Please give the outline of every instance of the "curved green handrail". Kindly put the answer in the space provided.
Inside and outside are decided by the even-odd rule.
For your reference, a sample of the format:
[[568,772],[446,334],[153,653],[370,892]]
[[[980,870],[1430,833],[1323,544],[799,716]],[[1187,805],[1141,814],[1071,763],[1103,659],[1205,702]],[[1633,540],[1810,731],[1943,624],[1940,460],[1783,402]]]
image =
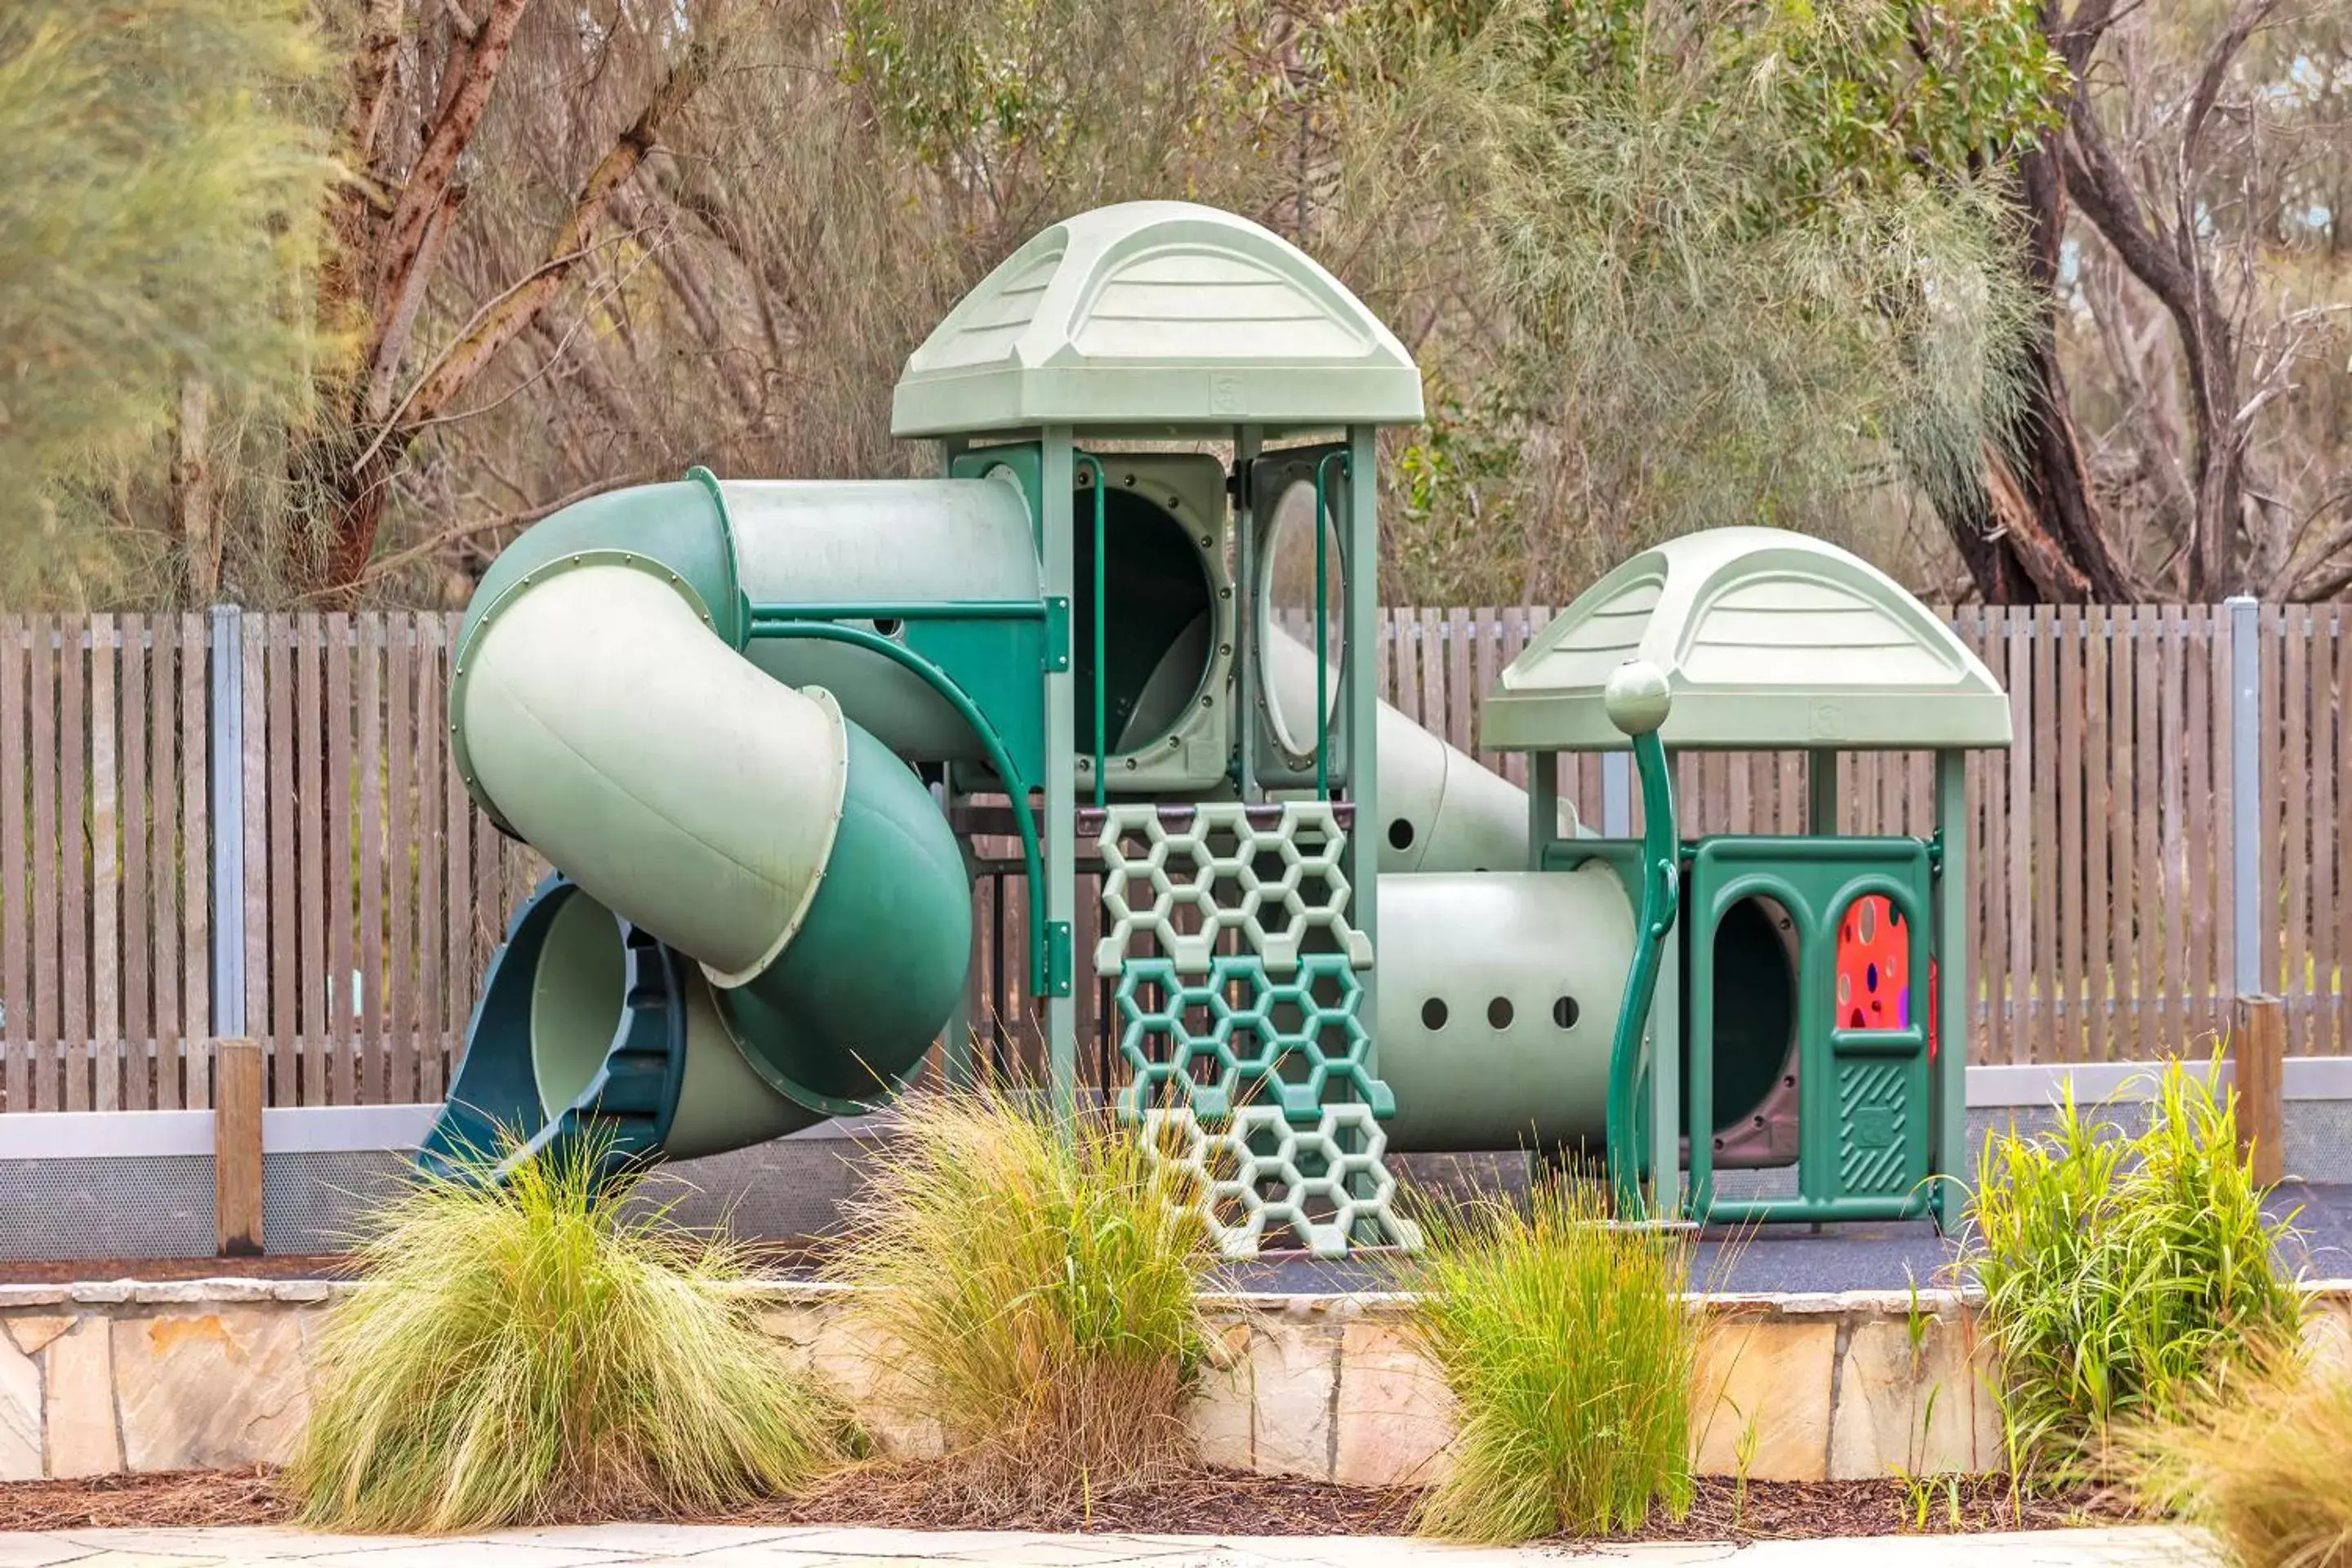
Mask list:
[[1045,931],[1044,864],[1037,834],[1028,805],[1028,789],[994,726],[964,689],[940,668],[891,639],[864,628],[818,621],[760,622],[755,619],[748,635],[758,638],[827,640],[846,644],[885,656],[923,679],[957,711],[980,739],[990,762],[1007,789],[1021,837],[1032,913],[1028,942],[1033,994],[1044,995],[1046,988],[1046,954],[1038,936]]
[[1317,679],[1316,684],[1316,713],[1317,733],[1316,767],[1318,799],[1329,800],[1328,771],[1328,541],[1330,530],[1327,510],[1325,468],[1336,459],[1343,480],[1350,476],[1349,454],[1343,449],[1325,453],[1314,469],[1315,537],[1316,543],[1314,604]]
[[[1663,745],[1654,731],[1630,737],[1642,784],[1644,818],[1640,862],[1641,888],[1635,953],[1629,970],[1611,1052],[1606,1110],[1607,1158],[1620,1216],[1641,1216],[1638,1089],[1641,1066],[1641,1044],[1651,1013],[1664,940],[1673,929],[1679,902],[1678,843],[1671,773]],[[1658,1129],[1654,1136],[1671,1136],[1672,1129]],[[1673,1048],[1673,1042],[1660,1042],[1660,1050]]]
[[710,495],[720,527],[726,576],[719,600],[742,622],[735,629],[733,646],[739,653],[751,635],[749,618],[742,614],[740,563],[734,531],[720,480],[709,468],[698,464],[688,468],[686,479],[700,485]]

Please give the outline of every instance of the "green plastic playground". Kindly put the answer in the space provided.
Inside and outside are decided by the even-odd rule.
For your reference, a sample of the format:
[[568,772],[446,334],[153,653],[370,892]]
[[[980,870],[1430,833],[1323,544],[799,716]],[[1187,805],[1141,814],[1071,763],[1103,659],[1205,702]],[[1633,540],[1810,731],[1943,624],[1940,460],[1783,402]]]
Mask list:
[[[949,808],[985,796],[1009,799],[1034,906],[1024,963],[1045,1011],[1051,1091],[1077,1102],[1074,993],[1087,971],[1114,987],[1125,1078],[1109,1108],[1165,1159],[1190,1166],[1224,1254],[1412,1246],[1387,1161],[1392,1152],[1525,1148],[1607,1174],[1620,1217],[1671,1223],[1945,1219],[1964,1148],[1963,753],[2011,743],[2008,699],[1947,626],[1879,570],[1820,540],[1750,526],[1682,537],[1625,560],[1535,637],[1485,699],[1478,745],[1529,760],[1524,792],[1379,700],[1364,658],[1376,627],[1380,430],[1423,419],[1422,375],[1396,337],[1319,265],[1257,225],[1202,206],[1151,201],[1089,212],[1038,233],[960,303],[908,362],[892,405],[896,436],[936,445],[936,477],[815,483],[688,475],[582,501],[534,526],[498,559],[477,591],[457,647],[447,711],[452,754],[473,800],[557,869],[515,916],[474,1010],[463,1067],[420,1158],[431,1164],[590,1139],[616,1165],[715,1154],[887,1104],[935,1052],[950,1084],[972,1079],[971,849]],[[1813,816],[1801,836],[1685,836],[1670,764],[1682,752],[1770,750],[1808,755]],[[1838,836],[1834,759],[1868,750],[1934,752],[1937,807],[1929,838]],[[1633,832],[1598,836],[1560,798],[1560,756],[1630,751],[1640,788]],[[1102,941],[1075,951],[1080,872],[1101,876]],[[1731,1171],[1791,1173],[1768,1197],[1718,1190]]]

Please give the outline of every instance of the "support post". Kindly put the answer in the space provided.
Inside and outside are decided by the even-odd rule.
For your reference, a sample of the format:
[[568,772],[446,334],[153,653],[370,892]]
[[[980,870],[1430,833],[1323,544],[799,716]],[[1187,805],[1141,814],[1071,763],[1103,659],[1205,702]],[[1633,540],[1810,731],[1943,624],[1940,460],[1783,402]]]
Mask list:
[[1821,837],[1835,837],[1839,829],[1838,752],[1832,749],[1814,749],[1808,752],[1807,777],[1808,803],[1807,830],[1809,834]]
[[1559,768],[1557,752],[1537,751],[1528,752],[1529,858],[1528,870],[1541,870],[1545,851],[1558,835]]
[[1378,696],[1371,670],[1378,614],[1378,536],[1375,427],[1356,425],[1348,430],[1349,479],[1347,486],[1348,516],[1342,552],[1344,591],[1341,687],[1346,795],[1353,805],[1353,824],[1347,838],[1342,865],[1351,890],[1349,921],[1365,937],[1374,955],[1373,966],[1359,975],[1360,1016],[1367,1024],[1366,1075],[1376,1075],[1379,966],[1378,911],[1376,891],[1381,829],[1376,749]]
[[2252,595],[2235,595],[2225,601],[2231,632],[2231,837],[2233,894],[2231,925],[2232,976],[2237,995],[2254,996],[2267,991],[2263,973],[2263,878],[2261,830],[2263,814],[2260,720],[2261,665],[2259,604]]
[[1250,470],[1261,453],[1263,443],[1260,427],[1244,424],[1234,430],[1231,516],[1234,531],[1236,569],[1234,608],[1236,713],[1234,763],[1238,794],[1243,802],[1261,801],[1265,795],[1257,776],[1258,714],[1264,702],[1257,647],[1258,626],[1254,595],[1259,574],[1255,502],[1249,489]]
[[217,605],[209,613],[207,761],[209,795],[211,981],[209,1034],[218,1040],[242,1037],[246,1031],[244,809],[243,792],[243,641],[240,608],[233,605]]
[[[1075,937],[1075,658],[1061,669],[1045,673],[1044,826],[1046,931],[1031,936],[1048,944],[1045,1014],[1047,1068],[1053,1107],[1059,1117],[1074,1117],[1076,1104],[1076,1011],[1073,973]],[[1073,430],[1068,426],[1045,427],[1042,443],[1043,526],[1042,554],[1045,593],[1072,605],[1067,624],[1076,628]]]
[[2236,1100],[2236,1128],[2239,1156],[2248,1161],[2252,1179],[2262,1186],[2275,1185],[2283,1177],[2284,1017],[2283,1000],[2275,995],[2240,994],[2234,1001],[2231,1049]]
[[264,1063],[260,1041],[247,1037],[215,1040],[214,1146],[216,1256],[256,1257],[263,1251],[264,1182],[262,1124]]
[[1942,848],[1935,891],[1936,981],[1933,990],[1937,1047],[1932,1086],[1935,1108],[1931,1199],[1939,1220],[1947,1224],[1955,1216],[1960,1183],[1967,1175],[1966,1066],[1969,1038],[1970,981],[1968,952],[1969,825],[1964,752],[1946,749],[1936,755],[1936,828]]

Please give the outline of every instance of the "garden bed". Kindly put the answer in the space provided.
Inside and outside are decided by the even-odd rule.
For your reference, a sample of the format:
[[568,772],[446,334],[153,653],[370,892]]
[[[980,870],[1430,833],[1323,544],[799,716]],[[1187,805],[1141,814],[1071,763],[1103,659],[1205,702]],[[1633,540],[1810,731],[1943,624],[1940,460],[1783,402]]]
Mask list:
[[[1086,1513],[992,1511],[970,1505],[941,1507],[922,1465],[849,1472],[800,1499],[780,1499],[721,1514],[679,1520],[695,1523],[1236,1535],[1393,1535],[1407,1532],[1417,1489],[1343,1486],[1213,1468],[1097,1503]],[[293,1509],[265,1468],[234,1471],[193,1471],[0,1484],[0,1531],[111,1528],[178,1528],[291,1523]],[[1889,1535],[1915,1531],[1916,1499],[1899,1479],[1748,1483],[1702,1477],[1690,1514],[1680,1522],[1660,1519],[1629,1540],[1734,1541]],[[2040,1498],[2020,1498],[2004,1479],[1977,1476],[1958,1482],[1960,1522],[1953,1526],[1942,1481],[1932,1483],[1927,1533],[2071,1528],[2126,1519],[2127,1512],[2111,1497],[2085,1490]],[[679,1518],[650,1512],[614,1518]]]

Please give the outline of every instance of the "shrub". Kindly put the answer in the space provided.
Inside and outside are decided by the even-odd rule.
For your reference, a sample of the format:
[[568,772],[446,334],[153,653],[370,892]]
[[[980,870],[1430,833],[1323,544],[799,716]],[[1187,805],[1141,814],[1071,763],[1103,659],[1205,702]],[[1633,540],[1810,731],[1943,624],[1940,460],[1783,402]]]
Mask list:
[[346,1530],[458,1531],[629,1505],[705,1510],[803,1485],[845,1455],[847,1432],[839,1414],[791,1373],[752,1321],[740,1291],[744,1260],[730,1245],[683,1231],[664,1209],[624,1203],[632,1178],[599,1190],[599,1148],[579,1145],[568,1152],[520,1163],[503,1186],[489,1182],[486,1165],[419,1179],[380,1212],[358,1254],[367,1279],[329,1311],[320,1343],[310,1423],[287,1476],[306,1522]]
[[2119,1422],[2162,1420],[2208,1382],[2272,1353],[2297,1331],[2301,1296],[2273,1250],[2288,1221],[2271,1222],[2236,1144],[2234,1096],[2217,1097],[2207,1079],[2173,1061],[2156,1077],[2146,1131],[2131,1134],[2109,1113],[2083,1111],[2068,1093],[2052,1131],[1990,1137],[1979,1157],[1968,1268],[1985,1294],[1985,1330],[2001,1364],[2000,1396],[2011,1457],[2024,1479],[2064,1484],[2099,1472],[2110,1430]]
[[1204,1226],[1132,1131],[1087,1118],[1070,1123],[1007,1097],[984,1093],[933,1097],[909,1103],[890,1141],[872,1152],[873,1185],[827,1276],[863,1289],[853,1311],[874,1344],[890,1346],[899,1398],[941,1427],[949,1453],[932,1479],[946,1492],[983,1507],[1070,1507],[1161,1478],[1190,1463],[1194,1452],[1181,1406],[1204,1343],[1197,1296],[1212,1259]]
[[1606,1204],[1593,1186],[1550,1179],[1538,1184],[1527,1210],[1493,1201],[1425,1218],[1426,1252],[1405,1271],[1418,1296],[1410,1331],[1443,1375],[1458,1406],[1459,1434],[1449,1474],[1421,1502],[1416,1523],[1424,1533],[1481,1543],[1505,1543],[1562,1532],[1596,1535],[1639,1527],[1657,1506],[1679,1519],[1692,1500],[1690,1391],[1704,1322],[1686,1302],[1693,1251],[1684,1236],[1608,1224]]
[[2352,1377],[2342,1365],[2312,1365],[2298,1354],[2274,1353],[2223,1390],[2210,1390],[2182,1403],[2168,1418],[2123,1428],[2118,1435],[2118,1453],[2134,1491],[2144,1506],[2203,1525],[2244,1568],[2332,1568],[2352,1561],[2352,1490],[2344,1483],[2352,1471]]

